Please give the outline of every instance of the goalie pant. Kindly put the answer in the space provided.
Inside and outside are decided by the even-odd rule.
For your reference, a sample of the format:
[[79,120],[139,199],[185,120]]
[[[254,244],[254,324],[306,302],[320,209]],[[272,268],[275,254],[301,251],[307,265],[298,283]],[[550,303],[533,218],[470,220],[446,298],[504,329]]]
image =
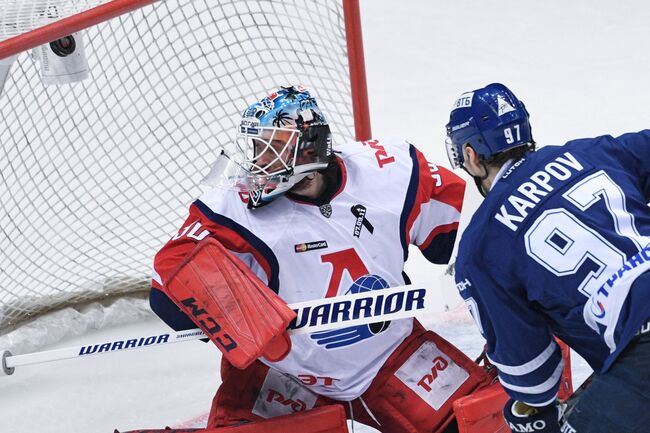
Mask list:
[[[289,415],[281,416],[260,422],[248,423],[243,425],[221,428],[195,429],[175,429],[135,430],[123,433],[264,433],[286,431],[290,431],[304,433],[348,433],[345,411],[341,405],[332,405],[311,410]],[[121,433],[116,430],[115,433]]]
[[345,406],[348,418],[370,426],[384,433],[441,433],[453,420],[453,401],[489,384],[492,378],[479,366],[454,346],[435,333],[426,330],[414,319],[413,332],[399,345],[380,370],[368,389],[358,398],[350,402],[342,402],[318,395],[309,390],[309,385],[318,382],[335,386],[336,378],[315,377],[305,374],[295,378],[282,374],[258,361],[244,370],[239,370],[222,360],[222,383],[215,396],[208,422],[210,428],[234,425],[244,421],[255,421],[339,403]]

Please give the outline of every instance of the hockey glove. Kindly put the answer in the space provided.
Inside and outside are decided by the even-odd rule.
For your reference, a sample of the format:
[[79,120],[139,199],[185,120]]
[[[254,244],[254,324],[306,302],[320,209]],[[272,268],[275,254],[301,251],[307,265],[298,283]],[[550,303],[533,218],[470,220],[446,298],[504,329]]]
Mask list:
[[559,421],[561,413],[558,406],[555,402],[547,406],[541,407],[534,407],[522,402],[516,400],[510,399],[506,404],[504,408],[504,416],[507,423],[512,432],[516,433],[521,432],[548,433],[561,433]]

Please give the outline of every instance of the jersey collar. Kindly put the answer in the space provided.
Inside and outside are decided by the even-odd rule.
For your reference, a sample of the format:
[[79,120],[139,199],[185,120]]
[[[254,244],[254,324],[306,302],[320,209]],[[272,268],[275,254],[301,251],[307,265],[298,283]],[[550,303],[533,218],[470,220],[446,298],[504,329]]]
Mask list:
[[325,170],[324,173],[327,179],[327,187],[323,193],[318,197],[313,199],[295,195],[289,192],[285,195],[291,200],[298,203],[319,206],[329,203],[344,190],[345,185],[347,181],[347,171],[343,160],[338,156],[334,154],[334,159]]

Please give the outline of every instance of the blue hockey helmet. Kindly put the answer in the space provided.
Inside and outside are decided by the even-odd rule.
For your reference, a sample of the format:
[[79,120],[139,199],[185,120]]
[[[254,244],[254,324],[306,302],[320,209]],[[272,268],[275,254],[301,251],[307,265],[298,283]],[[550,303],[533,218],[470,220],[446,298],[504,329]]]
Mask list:
[[469,145],[484,159],[488,159],[497,154],[516,147],[533,143],[531,128],[529,122],[529,115],[523,103],[505,86],[499,83],[494,83],[470,92],[463,93],[455,102],[451,112],[449,122],[446,126],[447,136],[446,147],[450,163],[453,168],[460,168],[464,165],[463,146]]

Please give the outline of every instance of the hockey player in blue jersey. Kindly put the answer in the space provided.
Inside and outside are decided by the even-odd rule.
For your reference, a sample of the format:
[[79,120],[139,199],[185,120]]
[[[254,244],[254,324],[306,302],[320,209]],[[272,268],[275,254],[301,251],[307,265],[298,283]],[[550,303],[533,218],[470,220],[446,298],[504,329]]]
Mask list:
[[[486,198],[463,233],[456,263],[456,284],[487,342],[487,355],[499,371],[499,379],[510,398],[503,411],[512,432],[613,433],[650,432],[650,253],[650,130],[615,137],[607,136],[570,141],[562,146],[547,146],[536,151],[526,108],[508,88],[501,84],[491,84],[458,97],[447,125],[447,149],[452,167],[465,169]],[[563,362],[555,335],[586,359],[597,374],[564,422],[560,420],[563,407],[556,400]]]

